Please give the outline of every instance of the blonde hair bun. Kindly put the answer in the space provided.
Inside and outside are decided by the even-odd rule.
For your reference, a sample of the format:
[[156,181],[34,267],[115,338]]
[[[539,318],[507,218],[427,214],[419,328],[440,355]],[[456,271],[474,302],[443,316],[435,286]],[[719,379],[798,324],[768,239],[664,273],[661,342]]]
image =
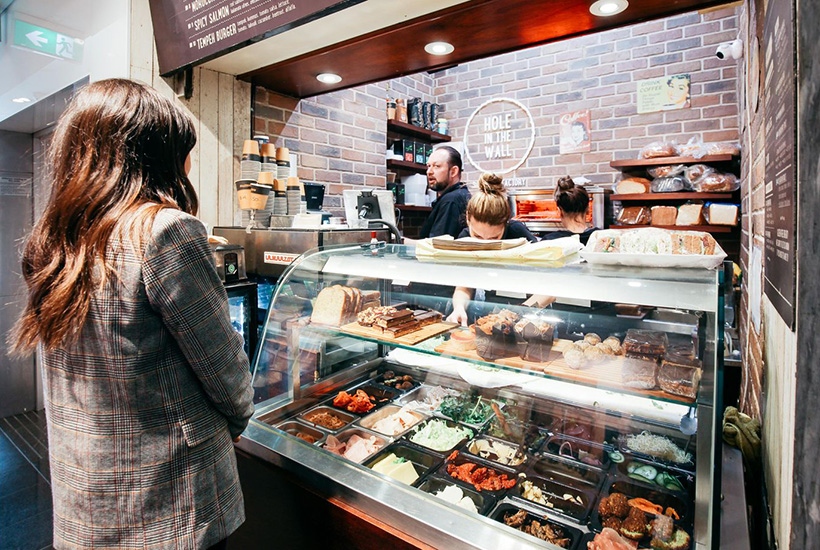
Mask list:
[[503,178],[493,173],[482,173],[478,181],[478,189],[483,193],[494,195],[502,195],[505,191],[505,187],[503,183]]

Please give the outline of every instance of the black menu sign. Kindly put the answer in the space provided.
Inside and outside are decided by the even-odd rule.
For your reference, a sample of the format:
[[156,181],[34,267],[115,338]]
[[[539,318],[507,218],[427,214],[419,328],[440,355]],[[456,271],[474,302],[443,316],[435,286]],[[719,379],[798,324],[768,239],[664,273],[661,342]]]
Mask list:
[[795,158],[796,154],[795,85],[795,54],[793,2],[789,0],[772,0],[767,3],[764,26],[765,78],[764,82],[765,128],[765,253],[764,288],[766,294],[790,328],[794,328],[795,282],[796,208]]
[[268,37],[293,27],[324,16],[363,0],[150,0],[150,5],[161,75],[166,75],[180,68],[196,63],[200,63],[245,45]]

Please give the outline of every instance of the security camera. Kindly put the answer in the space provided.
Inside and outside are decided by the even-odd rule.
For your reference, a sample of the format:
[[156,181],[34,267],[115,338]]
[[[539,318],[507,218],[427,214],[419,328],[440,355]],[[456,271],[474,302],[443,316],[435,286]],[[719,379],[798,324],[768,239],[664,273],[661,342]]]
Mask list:
[[718,59],[724,59],[728,57],[735,59],[740,59],[743,55],[743,44],[741,39],[736,39],[730,42],[726,42],[719,44],[715,54]]

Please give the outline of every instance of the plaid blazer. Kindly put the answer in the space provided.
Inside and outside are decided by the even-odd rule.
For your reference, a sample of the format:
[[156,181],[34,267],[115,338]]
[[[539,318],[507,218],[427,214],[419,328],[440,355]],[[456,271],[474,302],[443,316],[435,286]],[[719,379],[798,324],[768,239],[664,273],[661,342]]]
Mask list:
[[111,548],[146,549],[202,549],[223,540],[245,520],[244,507],[231,438],[243,432],[253,411],[253,392],[241,336],[231,327],[226,293],[217,274],[203,223],[177,210],[166,209],[159,212],[139,255],[127,238],[113,240],[109,249],[118,277],[96,292],[80,336],[75,344],[44,354],[44,377],[54,513],[54,547],[58,549]]

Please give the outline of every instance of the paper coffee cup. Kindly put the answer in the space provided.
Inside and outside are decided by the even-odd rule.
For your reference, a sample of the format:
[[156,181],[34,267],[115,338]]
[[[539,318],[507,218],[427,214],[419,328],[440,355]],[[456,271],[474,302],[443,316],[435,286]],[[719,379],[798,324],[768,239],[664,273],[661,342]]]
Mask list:
[[253,204],[252,196],[253,192],[252,189],[252,185],[255,184],[255,180],[245,179],[241,180],[237,180],[235,183],[239,204],[239,208],[244,210],[253,209],[252,202]]
[[258,183],[273,186],[275,181],[273,172],[263,171],[259,173],[257,181]]
[[285,147],[281,147],[276,149],[276,161],[284,161],[289,162],[290,158],[289,153],[289,149]]
[[261,162],[260,150],[258,141],[252,139],[250,140],[245,140],[243,144],[242,160],[247,160],[252,161]]
[[263,163],[267,163],[276,164],[276,149],[274,145],[270,143],[265,143],[261,145],[260,150],[261,158]]
[[256,183],[252,183],[251,208],[255,210],[263,210],[266,205],[268,197],[272,189],[270,185]]

